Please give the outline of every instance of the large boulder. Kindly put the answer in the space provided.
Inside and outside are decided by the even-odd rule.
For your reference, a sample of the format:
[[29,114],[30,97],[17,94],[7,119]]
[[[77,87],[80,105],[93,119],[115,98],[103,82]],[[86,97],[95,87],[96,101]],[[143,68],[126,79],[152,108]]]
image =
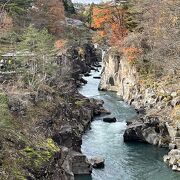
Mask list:
[[100,100],[92,98],[91,97],[90,102],[93,106],[94,108],[93,107],[94,111],[94,115],[96,116],[100,115],[104,115],[111,114],[110,112],[106,110],[103,106],[104,102],[103,100]]
[[92,171],[92,166],[91,164],[86,157],[86,156],[80,153],[76,152],[73,151],[72,154],[72,170],[75,176],[76,175],[90,175]]
[[126,130],[125,131],[124,136],[123,134],[124,140],[125,142],[132,141],[138,141],[145,142],[145,139],[142,134],[142,128],[143,124],[139,123],[141,124],[137,124],[128,126]]
[[99,76],[95,76],[92,78],[97,79],[101,79],[101,77]]
[[76,135],[73,131],[73,130],[72,126],[68,125],[66,125],[62,126],[59,130],[59,132],[55,133],[54,134],[52,137],[53,140],[59,145],[67,147],[77,151],[80,152],[80,148],[82,143],[82,140],[80,135]]
[[93,168],[98,169],[104,168],[105,164],[105,160],[103,158],[99,157],[95,157],[90,159],[90,163],[91,163]]
[[150,144],[162,146],[168,146],[170,140],[168,131],[165,125],[166,124],[160,123],[158,117],[152,117],[148,116],[143,119],[136,119],[133,121],[131,121],[127,127],[123,136],[124,136],[124,141],[126,142],[131,141],[135,141],[146,142]]
[[115,117],[106,117],[102,119],[104,120],[102,121],[109,123],[115,123],[117,121]]
[[87,72],[83,74],[85,75],[83,76],[87,77],[91,76],[91,74]]
[[164,158],[164,162],[168,164],[172,169],[174,171],[180,171],[180,149],[173,149],[167,154],[169,155],[165,155]]
[[169,149],[171,149],[169,150],[176,149],[176,144],[174,143],[169,143]]

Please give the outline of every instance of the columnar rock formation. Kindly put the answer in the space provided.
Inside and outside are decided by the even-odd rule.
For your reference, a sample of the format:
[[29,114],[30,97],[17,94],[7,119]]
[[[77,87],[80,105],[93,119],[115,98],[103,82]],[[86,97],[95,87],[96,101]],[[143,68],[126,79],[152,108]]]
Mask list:
[[136,70],[135,67],[131,67],[125,58],[124,58],[117,53],[112,51],[111,52],[111,48],[105,55],[103,62],[103,68],[101,80],[99,88],[102,90],[106,90],[115,91],[120,95],[126,100],[128,100],[131,93],[130,91],[133,86],[138,82],[138,75]]
[[[179,80],[179,76],[174,76],[169,80],[162,79],[154,81],[150,79],[144,83],[142,83],[143,79],[134,65],[128,62],[126,58],[117,53],[114,52],[110,49],[106,54],[103,63],[103,67],[99,89],[102,90],[116,91],[127,103],[135,107],[137,111],[138,115],[136,118],[127,121],[127,128],[124,135],[124,141],[138,141],[145,142],[163,147],[180,148],[178,144],[179,140],[179,132],[180,124],[178,118],[180,117],[177,115],[180,111],[179,105],[180,103]],[[175,164],[177,166],[173,166],[173,170],[179,170],[179,165]],[[167,157],[165,161],[167,162],[172,157]],[[174,162],[180,162],[178,160]],[[179,149],[176,151],[180,151]]]

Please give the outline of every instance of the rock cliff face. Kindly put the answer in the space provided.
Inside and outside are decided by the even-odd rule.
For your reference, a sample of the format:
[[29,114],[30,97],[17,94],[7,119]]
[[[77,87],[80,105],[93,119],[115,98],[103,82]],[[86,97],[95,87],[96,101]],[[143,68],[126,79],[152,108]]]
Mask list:
[[78,93],[77,87],[77,83],[82,83],[82,79],[81,74],[88,72],[93,64],[96,64],[98,59],[92,45],[87,44],[82,47],[84,50],[86,56],[84,60],[79,56],[77,48],[72,47],[66,51],[66,53],[59,56],[56,61],[60,65],[56,75],[47,79],[47,84],[40,86],[37,92],[27,88],[21,87],[8,87],[14,90],[9,90],[7,94],[2,89],[0,92],[1,107],[0,136],[0,176],[4,179],[52,179],[73,180],[75,174],[91,174],[91,166],[86,157],[81,152],[82,135],[89,126],[90,123],[95,115],[99,115],[104,110],[102,106],[103,102],[87,98]]
[[102,90],[106,90],[115,91],[120,95],[126,100],[129,100],[131,92],[131,87],[133,87],[138,81],[138,75],[135,68],[130,66],[126,60],[117,53],[114,52],[110,49],[105,55],[103,62],[103,67],[101,80],[99,88]]
[[[103,63],[103,68],[101,76],[101,81],[99,87],[100,90],[105,90],[114,91],[121,96],[129,104],[135,107],[137,111],[137,117],[131,120],[127,120],[127,128],[124,134],[124,141],[138,141],[145,142],[163,147],[168,147],[169,145],[172,149],[172,143],[174,148],[180,148],[178,144],[179,130],[179,118],[177,114],[180,110],[179,109],[180,100],[179,102],[180,95],[179,88],[179,76],[168,76],[158,80],[146,79],[141,77],[138,71],[135,66],[129,63],[124,57],[119,54],[114,52],[110,49],[106,54]],[[176,163],[173,167],[174,170],[180,170]],[[169,162],[170,157],[165,161]]]

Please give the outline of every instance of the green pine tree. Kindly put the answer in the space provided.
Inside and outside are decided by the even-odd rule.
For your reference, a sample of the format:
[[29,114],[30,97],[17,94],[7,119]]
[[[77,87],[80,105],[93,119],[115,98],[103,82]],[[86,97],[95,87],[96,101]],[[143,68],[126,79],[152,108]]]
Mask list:
[[19,45],[20,56],[18,59],[19,64],[21,65],[19,68],[20,71],[23,72],[23,77],[25,81],[27,83],[35,88],[40,84],[44,82],[48,76],[52,76],[53,73],[56,68],[56,66],[53,62],[54,58],[53,54],[54,46],[54,40],[52,35],[50,35],[46,29],[44,29],[40,31],[32,26],[33,25],[30,25],[25,32],[22,37],[22,41]]

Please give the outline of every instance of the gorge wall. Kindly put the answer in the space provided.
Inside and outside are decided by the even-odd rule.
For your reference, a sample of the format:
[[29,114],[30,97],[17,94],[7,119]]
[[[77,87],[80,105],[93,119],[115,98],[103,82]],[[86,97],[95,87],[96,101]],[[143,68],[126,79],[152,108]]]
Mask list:
[[138,81],[138,75],[135,68],[130,66],[128,62],[122,57],[117,53],[110,50],[105,54],[105,56],[103,62],[103,67],[101,80],[99,88],[102,90],[106,90],[115,91],[120,95],[127,101],[130,99],[131,89]]
[[30,88],[26,88],[17,83],[17,86],[7,86],[8,91],[4,91],[4,87],[1,86],[0,93],[1,106],[0,141],[0,176],[4,179],[52,179],[73,180],[75,174],[91,174],[91,166],[86,157],[81,152],[82,135],[89,126],[90,123],[95,115],[99,115],[104,110],[102,106],[103,102],[96,101],[95,99],[89,99],[78,93],[77,87],[85,82],[82,78],[82,74],[89,72],[92,67],[98,63],[98,56],[96,56],[96,51],[92,44],[84,44],[82,48],[84,51],[84,61],[78,53],[78,48],[74,47],[68,48],[64,55],[62,54],[57,57],[56,62],[59,66],[55,75],[55,76],[47,78],[47,83],[39,87],[38,91],[34,91]]
[[129,63],[125,57],[119,53],[115,52],[110,48],[106,53],[103,62],[103,68],[101,76],[101,81],[99,87],[100,90],[115,91],[118,95],[122,96],[125,101],[136,108],[138,114],[136,118],[127,121],[127,128],[124,134],[124,141],[138,141],[145,142],[162,147],[168,147],[171,149],[177,149],[176,152],[172,155],[165,159],[166,162],[170,161],[171,157],[175,159],[173,163],[171,162],[170,166],[175,170],[180,170],[179,164],[178,164],[180,157],[174,158],[175,154],[178,154],[180,146],[179,141],[179,130],[180,126],[179,121],[179,115],[178,115],[180,111],[179,106],[180,102],[179,81],[179,76],[173,75],[168,76],[158,80],[142,78],[135,65]]
[[[23,35],[19,32],[29,29],[25,25],[34,24],[32,35],[29,39],[28,44],[30,44],[32,36],[36,39],[32,41],[43,44],[39,50],[34,53],[33,58],[31,55],[27,57],[23,55],[22,59],[29,59],[37,59],[39,63],[42,57],[44,61],[35,66],[39,68],[37,73],[33,72],[33,75],[38,74],[39,78],[43,74],[44,78],[39,81],[34,87],[29,81],[36,78],[29,79],[27,74],[19,73],[18,66],[12,74],[11,70],[13,64],[5,62],[10,59],[15,62],[19,61],[10,55],[2,62],[11,69],[5,68],[1,72],[0,97],[0,179],[26,179],[33,180],[35,179],[74,180],[75,175],[91,175],[92,167],[87,158],[81,152],[82,136],[89,126],[94,116],[99,115],[106,112],[103,107],[103,102],[93,99],[89,99],[83,96],[78,92],[78,88],[88,82],[82,78],[84,73],[90,73],[91,69],[97,70],[100,56],[93,44],[85,39],[80,44],[74,40],[69,42],[70,39],[64,36],[72,33],[71,31],[63,32],[66,27],[65,18],[65,10],[64,3],[67,2],[66,7],[72,5],[71,1],[55,0],[50,1],[46,0],[37,0],[34,4],[28,3],[31,1],[16,1],[8,6],[16,7],[27,10],[23,15],[18,14],[12,19],[7,18],[2,20],[0,11],[0,26],[6,30],[13,21],[14,28],[17,27],[17,34]],[[16,54],[20,41],[16,39],[15,50],[11,51],[9,40],[9,36],[5,36],[6,44],[0,40],[0,44],[7,46],[2,50],[2,54],[13,52]],[[68,41],[67,45],[61,46],[57,49],[54,49],[54,43],[60,38],[61,43],[62,37]],[[33,69],[33,64],[26,64],[24,67],[26,72]],[[40,41],[38,32],[45,28],[49,29],[43,34],[41,40]],[[45,58],[45,51],[50,48],[50,54]],[[46,64],[47,66],[43,69],[44,75],[40,69]],[[43,48],[44,52],[40,55],[39,53]],[[8,8],[3,12],[8,12]],[[53,42],[48,41],[50,38]],[[45,41],[41,41],[42,39],[46,39]],[[24,75],[25,79],[21,77]]]

